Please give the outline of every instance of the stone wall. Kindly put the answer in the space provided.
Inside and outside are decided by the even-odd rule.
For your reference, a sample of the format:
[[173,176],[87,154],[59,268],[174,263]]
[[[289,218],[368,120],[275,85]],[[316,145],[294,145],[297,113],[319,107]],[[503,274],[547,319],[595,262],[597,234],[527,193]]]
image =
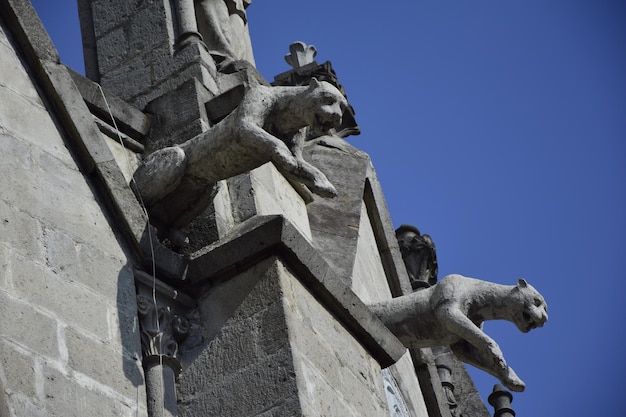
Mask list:
[[171,2],[167,0],[146,1],[126,0],[78,0],[85,55],[85,64],[87,76],[91,79],[100,83],[110,91],[140,108],[149,102],[165,93],[173,91],[183,83],[194,77],[199,80],[212,91],[218,91],[215,82],[215,67],[206,48],[196,43],[178,45],[179,31],[179,18]]
[[[140,362],[140,347],[137,329],[135,295],[132,267],[97,197],[89,178],[82,173],[67,145],[66,135],[36,79],[35,72],[25,58],[15,51],[20,49],[7,20],[0,21],[0,174],[3,179],[0,199],[0,361],[0,416],[145,416],[145,390]],[[29,18],[35,15],[27,11],[24,16]]]
[[285,263],[273,256],[216,287],[199,303],[204,323],[208,323],[206,345],[182,352],[181,357],[185,371],[181,377],[180,390],[180,416],[190,417],[211,415],[220,416],[276,416],[339,417],[352,416],[385,417],[389,414],[383,388],[380,365],[349,332],[299,280]]

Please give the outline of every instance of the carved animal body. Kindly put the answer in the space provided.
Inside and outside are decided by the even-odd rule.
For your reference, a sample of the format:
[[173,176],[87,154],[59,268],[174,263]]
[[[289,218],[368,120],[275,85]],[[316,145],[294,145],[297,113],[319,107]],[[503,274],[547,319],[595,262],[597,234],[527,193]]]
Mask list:
[[523,391],[526,385],[507,364],[497,343],[482,331],[482,323],[487,320],[507,320],[512,322],[524,333],[543,325],[548,319],[546,302],[540,293],[522,279],[515,285],[502,285],[457,275],[448,275],[435,286],[370,306],[374,312],[399,339],[408,348],[418,348],[449,345],[453,351],[460,359],[489,373],[500,379],[505,386],[513,391]]
[[207,131],[179,145],[162,149],[147,156],[134,175],[137,191],[148,208],[152,223],[161,228],[180,228],[189,223],[209,205],[212,190],[217,182],[251,170],[271,161],[282,174],[305,185],[313,192],[325,197],[336,196],[336,190],[323,173],[302,158],[302,148],[306,133],[303,128],[308,126],[314,135],[321,136],[340,124],[343,112],[347,106],[346,98],[331,84],[313,79],[309,86],[269,87],[261,85],[249,88],[238,107],[224,119]]

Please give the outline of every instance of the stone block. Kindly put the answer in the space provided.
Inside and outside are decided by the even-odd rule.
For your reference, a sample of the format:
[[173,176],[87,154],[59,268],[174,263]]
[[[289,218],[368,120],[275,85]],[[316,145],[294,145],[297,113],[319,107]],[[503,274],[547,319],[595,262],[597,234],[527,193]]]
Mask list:
[[[64,159],[57,158],[57,154],[49,153],[54,142],[56,129],[36,138],[41,143],[46,144],[46,149],[40,149],[27,142],[0,133],[0,151],[5,157],[0,160],[0,171],[7,180],[4,184],[1,198],[12,207],[36,219],[40,219],[50,226],[63,229],[74,236],[77,241],[89,242],[102,248],[106,253],[123,255],[119,246],[102,211],[84,177],[75,167],[74,163],[64,147]],[[56,136],[58,143],[62,145],[60,137]],[[26,227],[26,232],[32,231],[32,227]],[[46,141],[41,141],[39,137],[46,137]]]
[[20,348],[4,339],[0,339],[0,381],[6,381],[2,388],[8,396],[16,395],[20,395],[31,398],[35,398],[37,394],[35,362],[34,356],[30,353]]
[[102,120],[109,124],[113,124],[109,117],[111,112],[116,121],[117,127],[132,138],[139,141],[149,132],[152,121],[151,117],[125,102],[115,95],[109,92],[101,90],[99,85],[68,67],[66,67],[71,76],[74,83],[79,90],[83,98],[93,113]]
[[95,335],[104,340],[108,340],[110,336],[109,325],[109,312],[112,308],[111,301],[90,291],[75,282],[60,277],[51,270],[19,254],[15,254],[11,259],[13,291],[17,297],[48,312],[52,317],[56,317],[64,323],[78,327]]
[[[296,393],[292,359],[276,267],[276,258],[271,258],[217,287],[200,304],[205,323],[209,324],[206,346],[194,351],[180,353],[185,367],[180,383],[181,416],[227,415],[240,416],[253,416],[281,409],[293,410]],[[241,392],[248,393],[242,397]]]
[[[51,367],[45,367],[43,371],[44,381],[43,391],[46,399],[45,404],[46,416],[74,416],[107,417],[115,416],[128,417],[148,417],[145,405],[144,387],[137,387],[134,393],[128,397],[121,397],[110,387],[91,384],[87,381],[79,380],[75,374],[64,374]],[[92,361],[94,355],[92,351]],[[31,414],[22,414],[26,416]]]
[[278,300],[282,293],[280,287],[276,281],[271,279],[273,272],[270,268],[277,258],[269,258],[218,285],[209,292],[198,302],[203,322],[207,323],[208,339],[214,337],[221,328],[231,317],[236,320],[242,320],[250,317],[265,309],[269,305]]
[[40,106],[43,106],[38,93],[29,75],[26,71],[20,60],[7,40],[7,43],[0,43],[0,55],[2,58],[0,61],[0,88],[7,88],[19,93],[24,98]]
[[[0,90],[0,124],[2,137],[0,141],[20,139],[55,156],[66,163],[73,163],[71,156],[65,147],[56,126],[45,108],[41,105],[36,104],[14,91],[3,87]],[[10,157],[23,148],[18,145],[18,149],[11,151],[9,144],[5,144],[1,147],[11,152],[5,157]]]
[[427,416],[428,412],[419,382],[415,372],[415,366],[408,351],[398,362],[389,368],[397,383],[403,398],[405,400],[407,407],[414,415],[422,416]]
[[234,226],[234,222],[230,197],[228,190],[227,182],[223,180],[218,183],[219,188],[213,202],[215,214],[215,221],[219,237],[223,237]]
[[[150,50],[160,44],[168,44],[172,45],[174,43],[173,34],[174,25],[171,12],[166,7],[167,2],[161,1],[154,1],[152,2],[142,2],[146,6],[141,9],[137,10],[133,13],[129,27],[129,42],[131,51],[145,51]],[[131,78],[127,82],[132,82],[135,80]]]
[[[293,366],[289,349],[283,349],[275,354],[267,357],[263,361],[257,362],[241,371],[219,380],[213,380],[212,384],[197,384],[193,396],[181,395],[179,411],[181,417],[226,416],[257,416],[270,410],[279,408],[287,401],[292,403],[291,411],[297,396]],[[297,412],[293,414],[282,414],[286,416],[300,415]]]
[[250,172],[251,180],[251,184],[254,191],[252,194],[255,198],[257,214],[266,215],[278,214],[283,216],[287,219],[305,236],[311,240],[311,230],[309,224],[305,201],[271,163],[267,163],[262,166]]
[[128,277],[127,260],[103,252],[97,247],[86,243],[76,242],[75,238],[60,230],[47,228],[44,240],[47,264],[60,278],[70,281],[75,281],[114,302],[119,295],[121,280]]
[[97,50],[98,54],[98,62],[100,73],[105,74],[118,66],[126,60],[127,55],[129,52],[129,42],[126,36],[126,27],[119,27],[104,35],[98,39],[98,46]]
[[58,358],[60,353],[57,335],[57,322],[49,316],[44,314],[32,305],[21,300],[15,298],[3,291],[0,291],[0,317],[9,318],[11,320],[4,320],[0,321],[0,333],[3,339],[11,341],[24,348],[42,355],[52,358]]
[[302,404],[302,416],[313,417],[319,416],[330,417],[387,417],[389,413],[385,406],[373,407],[373,403],[370,398],[363,398],[367,404],[350,404],[347,399],[342,396],[344,387],[334,386],[325,380],[323,375],[317,371],[314,367],[310,368],[306,367],[302,361],[298,365],[298,374],[301,379],[300,384],[306,387],[306,391],[301,393],[300,400]]
[[[153,79],[155,83],[170,77],[185,68],[191,65],[198,66],[201,62],[202,67],[206,69],[211,80],[215,80],[217,76],[217,71],[213,60],[206,49],[197,43],[192,43],[177,51],[173,56],[170,43],[163,43],[152,49],[149,59],[149,64],[153,69]],[[216,82],[204,86],[215,95],[217,92],[217,86],[211,88]],[[200,77],[196,77],[200,82],[204,79]]]
[[[7,180],[4,184],[1,198],[10,206],[36,219],[45,219],[46,223],[57,225],[74,232],[74,236],[83,240],[88,236],[95,242],[101,244],[106,232],[93,226],[99,224],[108,229],[108,225],[101,214],[101,210],[94,200],[93,195],[81,173],[67,165],[65,161],[48,151],[57,152],[60,148],[52,149],[55,129],[37,138],[47,149],[40,149],[31,143],[0,133],[0,151],[5,157],[0,160],[0,171]],[[69,154],[64,148],[65,159],[69,158]],[[45,141],[39,140],[40,137],[47,137]],[[58,143],[62,143],[57,135]],[[30,231],[32,227],[24,229]],[[36,138],[30,138],[33,142]],[[35,251],[29,254],[35,255]]]
[[137,399],[145,404],[145,390],[143,372],[139,358],[134,359],[125,355],[122,351],[122,346],[111,343],[107,343],[92,337],[72,327],[67,327],[66,332],[66,343],[68,355],[68,367],[90,379],[94,380],[125,398]]
[[298,336],[302,337],[305,345],[311,342],[311,338],[307,343],[307,333],[312,331],[320,346],[325,346],[329,351],[336,352],[334,355],[341,363],[350,368],[353,374],[361,375],[371,381],[377,380],[380,367],[367,351],[363,347],[327,309],[297,280],[293,278],[283,283],[285,298],[287,305],[286,310],[298,312],[287,316],[290,331],[297,341]]
[[117,281],[118,290],[116,300],[116,307],[110,311],[110,329],[111,334],[110,343],[121,345],[122,351],[125,355],[132,357],[137,356],[141,356],[141,347],[136,300],[136,292],[133,271],[129,266],[120,271]]
[[109,31],[118,26],[126,24],[138,7],[142,0],[92,0],[92,15],[94,16],[93,25],[94,32],[96,37],[100,37]]
[[357,243],[351,287],[361,300],[367,304],[391,299],[392,297],[387,280],[386,272],[383,267],[380,252],[374,232],[364,203],[361,208],[361,212],[359,230],[359,234]]
[[9,292],[9,284],[10,286],[9,278],[11,273],[10,269],[10,265],[11,249],[7,246],[1,243],[0,244],[0,290],[3,290]]
[[26,213],[17,210],[1,199],[0,200],[0,245],[5,245],[15,251],[23,255],[32,257],[36,259],[41,259],[43,250],[42,243],[42,229],[39,222]]
[[[18,395],[13,395],[9,397],[8,409],[11,411],[6,411],[7,416],[13,416],[44,417],[49,417],[50,415],[45,409],[45,407],[40,400]],[[5,410],[0,408],[0,412]]]
[[[143,109],[143,105],[138,105],[131,99],[134,97],[144,93],[151,88],[152,79],[151,78],[151,68],[146,65],[145,57],[141,56],[137,56],[114,69],[108,73],[103,75],[101,81],[102,86],[125,100],[131,101],[131,104],[136,104],[139,109]],[[132,83],[127,80],[134,80]]]
[[104,140],[116,161],[119,168],[122,173],[127,184],[131,182],[134,171],[136,170],[140,163],[139,154],[129,149],[123,138],[121,144],[119,138],[111,138],[104,134],[101,135],[102,139]]
[[[318,393],[324,391],[323,385],[334,387],[333,391],[339,399],[354,408],[355,415],[366,415],[371,416],[382,415],[381,410],[386,411],[382,382],[380,375],[380,365],[368,354],[360,343],[295,279],[284,280],[287,318],[289,324],[290,340],[293,347],[299,386],[302,393],[308,393],[307,402],[311,404],[321,402],[321,398],[317,398]],[[311,389],[304,390],[304,386]]]

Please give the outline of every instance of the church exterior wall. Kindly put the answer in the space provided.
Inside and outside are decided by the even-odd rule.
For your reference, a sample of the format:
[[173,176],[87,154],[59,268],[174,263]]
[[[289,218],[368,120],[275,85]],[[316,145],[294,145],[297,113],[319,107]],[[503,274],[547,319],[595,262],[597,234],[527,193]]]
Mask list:
[[140,362],[140,352],[132,266],[87,176],[82,173],[66,143],[66,135],[42,89],[37,86],[36,76],[24,59],[6,21],[1,21],[0,34],[0,175],[2,182],[0,197],[0,317],[0,416],[50,416],[54,415],[125,416],[145,415],[145,390]]

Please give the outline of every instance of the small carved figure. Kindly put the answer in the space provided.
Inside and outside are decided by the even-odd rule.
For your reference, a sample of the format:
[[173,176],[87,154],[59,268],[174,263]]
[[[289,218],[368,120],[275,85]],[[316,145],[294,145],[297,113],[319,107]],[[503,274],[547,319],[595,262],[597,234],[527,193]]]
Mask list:
[[207,131],[177,146],[160,149],[147,156],[134,174],[136,190],[148,209],[152,223],[163,233],[176,233],[175,229],[185,226],[206,209],[211,200],[211,192],[217,182],[249,171],[271,161],[281,173],[288,178],[306,185],[313,192],[324,197],[335,197],[336,190],[323,173],[303,159],[302,151],[307,127],[318,136],[325,135],[341,123],[342,115],[347,106],[346,98],[331,84],[312,79],[308,86],[273,87],[257,85],[247,91],[238,107],[222,120]]
[[198,29],[207,45],[211,54],[222,66],[231,61],[245,60],[254,65],[254,61],[248,28],[246,10],[252,0],[195,0]]
[[395,232],[404,263],[406,267],[411,283],[413,290],[428,287],[434,285],[437,281],[438,268],[435,245],[429,235],[425,234],[422,235],[416,227],[408,225],[401,225]]
[[455,274],[447,276],[434,286],[384,302],[371,305],[372,310],[399,339],[408,348],[419,348],[449,345],[458,358],[495,376],[509,389],[519,392],[524,390],[525,384],[507,364],[497,343],[482,331],[482,323],[487,320],[507,320],[512,322],[524,333],[538,327],[542,327],[548,318],[546,302],[539,292],[522,279],[514,286],[496,284]]

